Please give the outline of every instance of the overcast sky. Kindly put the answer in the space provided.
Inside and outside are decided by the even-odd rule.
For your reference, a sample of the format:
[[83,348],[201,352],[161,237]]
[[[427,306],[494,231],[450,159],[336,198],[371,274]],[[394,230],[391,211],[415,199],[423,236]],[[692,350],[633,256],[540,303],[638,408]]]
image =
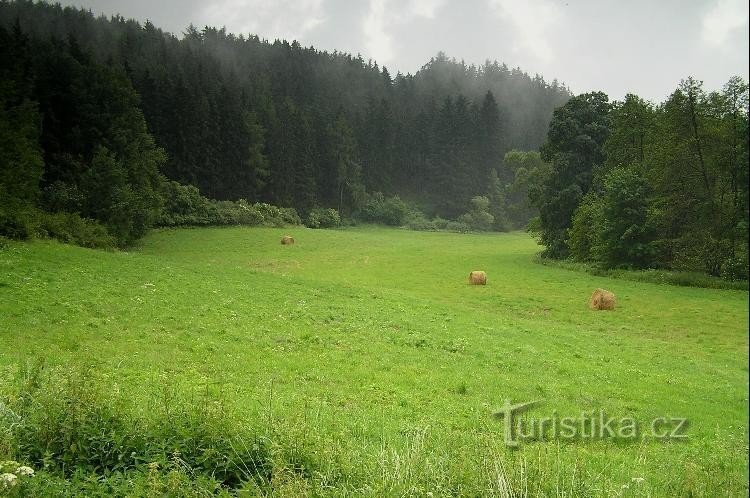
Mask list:
[[576,93],[602,89],[615,100],[630,92],[660,102],[689,74],[703,81],[708,90],[720,88],[731,75],[739,74],[748,80],[748,0],[635,0],[630,2],[617,0],[275,0],[63,0],[63,4],[80,6],[108,15],[119,13],[125,17],[146,20],[180,36],[187,24],[221,26],[234,33],[253,33],[267,39],[284,38],[331,51],[335,49],[372,58],[392,72],[414,73],[440,50],[459,60],[480,64],[489,59],[520,67],[527,72],[541,74],[549,81],[555,78],[565,83]]

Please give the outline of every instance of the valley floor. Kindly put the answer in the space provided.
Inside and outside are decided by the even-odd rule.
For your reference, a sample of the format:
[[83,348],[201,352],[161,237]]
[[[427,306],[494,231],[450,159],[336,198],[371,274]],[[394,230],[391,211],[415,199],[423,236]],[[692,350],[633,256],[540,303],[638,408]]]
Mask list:
[[[466,235],[365,227],[343,230],[233,228],[153,231],[137,248],[127,252],[94,251],[52,242],[8,243],[0,252],[0,386],[7,402],[18,392],[16,378],[43,359],[46,371],[86,370],[108,399],[131,414],[168,413],[172,397],[184,405],[215,403],[235,427],[250,427],[283,452],[269,485],[252,492],[282,495],[442,496],[446,495],[569,496],[746,496],[748,475],[748,292],[689,288],[603,278],[534,263],[539,246],[525,233]],[[635,437],[541,437],[510,448],[504,443],[505,420],[491,416],[507,399],[512,403],[539,401],[522,419],[598,416],[635,420],[639,430]],[[679,439],[654,438],[652,422],[660,417],[688,419]],[[588,296],[599,286],[615,292],[618,304],[614,312],[589,311]],[[54,465],[36,476],[53,489],[66,489]],[[27,457],[0,431],[0,457]],[[487,286],[469,286],[466,279],[470,270],[487,271]],[[283,247],[278,241],[289,232],[297,244]]]

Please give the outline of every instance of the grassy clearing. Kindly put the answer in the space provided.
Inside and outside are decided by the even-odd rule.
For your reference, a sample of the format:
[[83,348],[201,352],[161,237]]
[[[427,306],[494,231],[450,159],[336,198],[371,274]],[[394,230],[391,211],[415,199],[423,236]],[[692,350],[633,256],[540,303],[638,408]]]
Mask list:
[[[294,230],[295,246],[279,245],[284,229],[225,228],[156,231],[132,252],[101,252],[49,242],[10,243],[0,250],[0,365],[6,402],[23,398],[44,399],[70,370],[90,372],[91,402],[122,416],[116,427],[133,436],[134,448],[155,459],[148,434],[167,435],[182,449],[176,435],[209,426],[244,442],[261,438],[271,478],[244,485],[250,494],[385,495],[613,496],[746,495],[748,454],[748,292],[677,287],[602,277],[534,263],[537,246],[525,233],[465,235],[368,228],[334,231]],[[646,425],[657,416],[678,416],[690,419],[687,441],[658,441],[646,436],[633,440],[536,441],[511,451],[502,444],[503,423],[489,415],[508,398],[516,402],[544,400],[528,414],[570,416],[601,409],[616,417],[630,416]],[[109,492],[122,493],[168,486],[175,467],[156,470],[143,461],[133,463],[142,480],[132,484],[114,469],[86,469],[83,476],[50,467],[37,480],[52,489],[62,489],[61,476],[82,487],[92,473],[111,475]],[[595,287],[611,289],[619,298],[615,312],[590,312],[585,303]],[[220,407],[177,432],[158,424],[210,403]],[[44,357],[47,375],[31,396],[18,369]],[[487,270],[488,286],[466,285],[471,269]],[[21,459],[7,435],[4,456]],[[192,482],[212,470],[203,473],[180,475]],[[210,430],[209,447],[220,437]]]

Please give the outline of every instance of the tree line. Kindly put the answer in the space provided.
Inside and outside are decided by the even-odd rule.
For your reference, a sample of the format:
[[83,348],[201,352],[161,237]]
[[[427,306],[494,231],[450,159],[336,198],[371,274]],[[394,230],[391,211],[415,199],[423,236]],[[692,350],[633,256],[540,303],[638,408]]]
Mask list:
[[536,228],[546,256],[592,262],[604,267],[661,268],[701,272],[730,279],[748,279],[748,83],[739,77],[732,77],[720,91],[705,92],[701,82],[689,77],[662,104],[655,105],[629,93],[622,101],[610,102],[606,94],[595,92],[576,96],[554,112],[547,140],[541,148],[542,158],[552,165],[538,186],[530,191],[540,214]]
[[395,74],[358,55],[321,51],[292,42],[231,34],[222,29],[188,27],[180,38],[153,26],[115,16],[108,18],[70,7],[24,0],[0,3],[0,235],[23,236],[35,227],[48,234],[128,245],[154,225],[296,222],[304,218],[313,226],[331,226],[341,218],[408,226],[418,229],[501,230],[524,228],[530,220],[547,257],[576,259],[608,267],[663,268],[704,272],[729,278],[748,278],[748,85],[740,78],[732,78],[721,91],[705,92],[700,82],[687,78],[664,103],[656,105],[631,94],[616,103],[599,91],[572,97],[566,87],[492,61],[476,67],[438,54],[413,75]]
[[439,54],[413,75],[390,74],[388,69],[357,55],[322,51],[293,42],[230,34],[223,29],[188,27],[180,38],[153,26],[115,16],[108,18],[79,9],[26,0],[0,2],[2,138],[7,144],[2,184],[6,220],[23,205],[33,205],[48,213],[68,213],[99,222],[121,243],[133,242],[153,223],[166,203],[163,179],[197,187],[203,196],[218,201],[243,199],[294,208],[304,217],[315,208],[334,208],[345,218],[357,215],[378,191],[433,216],[454,219],[472,209],[472,197],[491,195],[489,183],[500,182],[504,188],[515,180],[513,167],[502,160],[511,149],[532,150],[542,145],[553,110],[570,98],[567,87],[493,61],[474,67]]

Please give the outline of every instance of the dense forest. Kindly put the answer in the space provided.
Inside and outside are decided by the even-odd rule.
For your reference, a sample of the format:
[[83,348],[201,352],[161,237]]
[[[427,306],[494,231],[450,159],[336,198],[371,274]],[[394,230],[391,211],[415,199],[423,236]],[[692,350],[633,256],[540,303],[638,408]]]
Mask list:
[[24,0],[0,3],[0,236],[23,237],[39,233],[93,246],[131,244],[154,225],[298,223],[303,218],[310,227],[335,226],[342,219],[410,226],[415,229],[500,230],[524,228],[530,220],[549,258],[573,258],[607,267],[664,268],[703,272],[728,278],[748,278],[748,86],[741,78],[732,78],[722,91],[707,92],[691,77],[659,106],[631,95],[616,103],[599,91],[573,97],[565,86],[492,61],[475,67],[439,54],[413,75],[394,74],[359,55],[321,51],[292,42],[229,34],[224,29],[187,27],[180,37],[120,16],[98,17],[85,10]]
[[605,93],[595,92],[577,96],[555,111],[550,127],[548,139],[541,149],[542,158],[552,165],[543,179],[530,193],[541,214],[536,228],[545,247],[545,256],[595,262],[604,267],[663,268],[701,272],[730,279],[748,279],[748,83],[734,76],[721,91],[705,92],[701,83],[691,78],[685,79],[664,103],[656,106],[634,95],[627,95],[623,101],[610,103]]
[[14,147],[22,147],[36,166],[22,168],[30,175],[28,188],[39,183],[38,201],[46,210],[76,212],[93,219],[106,220],[113,203],[89,206],[92,194],[119,175],[134,198],[116,202],[147,211],[153,207],[158,175],[199,189],[204,196],[218,200],[246,199],[295,208],[303,215],[316,207],[334,208],[347,218],[376,192],[399,197],[429,214],[454,219],[469,209],[472,197],[486,194],[492,178],[511,184],[514,172],[503,164],[503,154],[511,149],[534,150],[544,141],[552,111],[570,97],[567,88],[495,62],[473,67],[439,54],[414,75],[390,74],[388,70],[358,56],[303,47],[299,43],[231,35],[223,29],[187,27],[180,39],[153,26],[118,17],[95,17],[91,12],[30,1],[0,2],[4,121],[24,137],[13,137]]

